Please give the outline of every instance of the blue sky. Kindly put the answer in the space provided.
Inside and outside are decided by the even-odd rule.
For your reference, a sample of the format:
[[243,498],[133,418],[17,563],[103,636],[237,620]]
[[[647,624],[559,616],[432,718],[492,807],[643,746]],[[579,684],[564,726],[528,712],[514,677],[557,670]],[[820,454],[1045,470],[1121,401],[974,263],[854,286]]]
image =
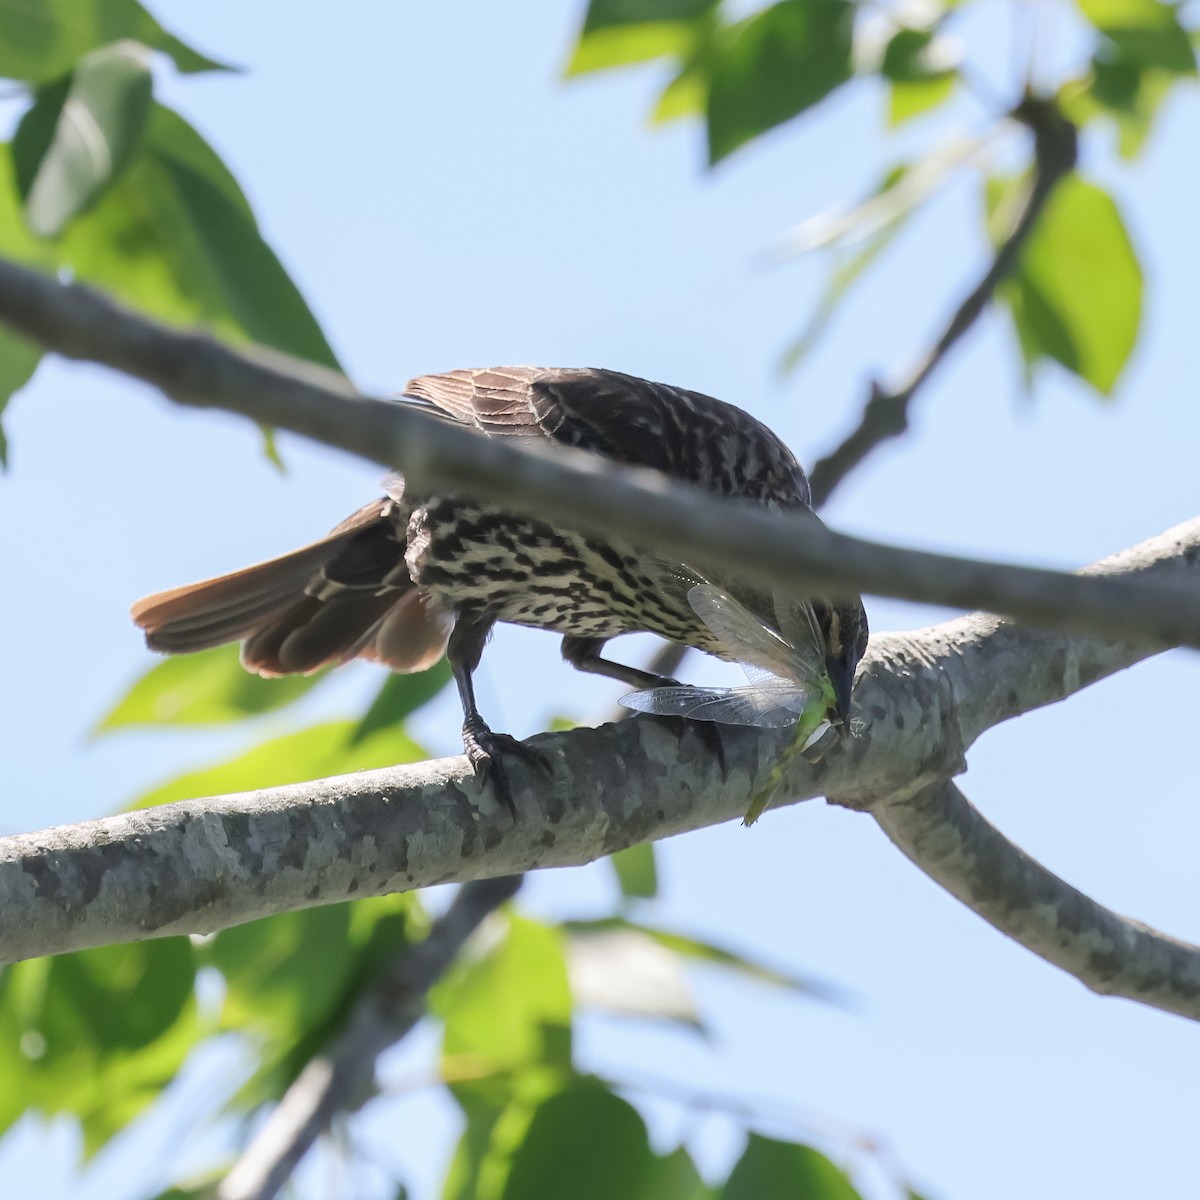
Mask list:
[[[186,114],[225,156],[353,378],[365,389],[395,391],[415,373],[498,363],[607,366],[700,389],[754,411],[811,463],[853,422],[873,374],[899,375],[926,346],[984,260],[979,181],[967,177],[931,204],[857,292],[801,374],[782,380],[775,363],[819,293],[817,263],[761,271],[754,256],[802,218],[860,196],[893,158],[936,135],[924,125],[888,141],[881,96],[861,87],[706,174],[700,130],[686,124],[648,131],[655,70],[562,82],[580,5],[340,5],[245,6],[224,1],[156,13],[198,47],[248,67],[243,76],[160,79],[160,94]],[[994,932],[924,878],[863,817],[811,803],[768,815],[752,832],[732,823],[660,845],[663,894],[651,916],[841,983],[863,999],[854,1012],[832,1011],[706,974],[694,980],[714,1041],[583,1021],[582,1062],[616,1076],[650,1072],[705,1092],[755,1093],[880,1138],[930,1196],[977,1200],[1022,1196],[1173,1194],[1192,1172],[1200,1056],[1193,1028],[1175,1018],[1095,996]],[[96,369],[48,363],[6,416],[13,468],[0,483],[0,533],[9,572],[0,600],[11,705],[1,732],[9,788],[0,805],[4,833],[104,814],[160,779],[233,750],[238,735],[127,735],[91,742],[86,730],[149,660],[126,610],[139,595],[283,551],[320,533],[374,493],[375,468],[282,438],[286,476],[264,463],[254,430],[230,418],[177,411],[144,388]],[[1200,420],[1193,394],[1197,251],[1195,140],[1200,103],[1194,90],[1168,104],[1142,161],[1118,165],[1103,135],[1085,140],[1084,167],[1118,195],[1147,276],[1144,334],[1116,396],[1107,403],[1052,371],[1025,397],[1004,321],[989,315],[918,400],[912,430],[848,481],[825,515],[836,528],[906,544],[1065,567],[1087,563],[1195,515]],[[963,790],[1027,851],[1106,904],[1181,937],[1200,941],[1194,862],[1200,831],[1185,737],[1196,716],[1197,658],[1176,652],[990,733],[971,751]],[[198,1098],[237,1068],[228,1054],[199,1062],[174,1109],[123,1136],[79,1182],[68,1128],[27,1125],[0,1145],[0,1174],[47,1199],[125,1197],[132,1162],[169,1173]],[[607,712],[621,686],[578,676],[559,662],[557,638],[505,628],[487,653],[477,682],[481,707],[494,726],[525,736],[561,712],[583,719]],[[418,1200],[431,1196],[452,1144],[453,1112],[432,1090],[386,1105],[363,1134],[406,1172]],[[522,903],[545,915],[585,915],[612,895],[604,864],[533,877]],[[732,1126],[658,1100],[645,1106],[660,1145],[689,1130],[700,1161],[719,1168],[738,1150]],[[346,713],[378,683],[365,665],[311,698],[310,715]],[[459,717],[448,696],[421,718],[419,733],[434,751],[457,753]],[[984,9],[972,34],[992,41],[992,82],[1007,85],[1007,29],[998,6]],[[876,629],[919,627],[944,614],[876,599],[867,602]],[[398,1081],[427,1069],[429,1040],[421,1039],[385,1064]],[[185,1157],[198,1165],[213,1143],[184,1139]],[[693,678],[714,678],[719,666],[692,661]],[[962,107],[968,128],[981,125],[982,110]]]

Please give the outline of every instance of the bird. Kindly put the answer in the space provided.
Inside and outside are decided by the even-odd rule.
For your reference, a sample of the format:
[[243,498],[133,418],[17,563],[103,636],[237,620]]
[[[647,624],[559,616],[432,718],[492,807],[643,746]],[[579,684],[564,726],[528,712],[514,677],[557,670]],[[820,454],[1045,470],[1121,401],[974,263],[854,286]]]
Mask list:
[[[662,586],[660,562],[632,540],[589,536],[484,504],[443,491],[410,494],[401,475],[383,479],[380,496],[358,509],[322,538],[289,553],[222,576],[152,594],[132,605],[131,614],[151,650],[177,655],[239,641],[244,669],[266,677],[306,673],[361,657],[402,673],[422,671],[447,655],[463,708],[463,747],[477,779],[494,781],[498,795],[517,813],[503,759],[510,754],[541,762],[537,751],[490,727],[478,710],[472,681],[486,642],[498,621],[559,633],[563,660],[582,671],[612,678],[639,689],[676,686],[677,682],[602,656],[609,639],[640,630],[729,660],[734,654],[688,604],[682,591]],[[489,437],[512,437],[593,452],[617,463],[648,467],[716,494],[815,520],[807,476],[791,451],[768,427],[741,409],[701,393],[605,369],[516,366],[452,371],[413,378],[396,400]],[[789,611],[818,628],[832,697],[831,718],[846,726],[855,672],[870,634],[860,597],[813,595],[792,606],[761,589],[718,577],[717,582],[787,639]]]

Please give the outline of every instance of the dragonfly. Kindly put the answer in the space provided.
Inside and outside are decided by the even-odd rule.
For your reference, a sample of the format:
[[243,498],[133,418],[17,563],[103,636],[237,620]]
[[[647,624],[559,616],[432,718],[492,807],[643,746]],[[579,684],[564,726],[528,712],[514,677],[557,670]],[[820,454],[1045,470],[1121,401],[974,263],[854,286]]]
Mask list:
[[[654,560],[642,564],[660,590],[683,590],[688,604],[727,656],[737,661],[748,678],[745,684],[720,688],[677,685],[639,690],[621,697],[619,703],[626,708],[651,714],[766,728],[796,727],[792,738],[753,797],[742,822],[752,826],[774,798],[796,756],[821,742],[833,726],[826,715],[835,705],[835,694],[825,666],[824,640],[810,604],[778,592],[775,596],[776,611],[788,613],[787,626],[798,631],[789,639],[726,591],[692,569]],[[848,732],[857,734],[861,725],[856,721]]]

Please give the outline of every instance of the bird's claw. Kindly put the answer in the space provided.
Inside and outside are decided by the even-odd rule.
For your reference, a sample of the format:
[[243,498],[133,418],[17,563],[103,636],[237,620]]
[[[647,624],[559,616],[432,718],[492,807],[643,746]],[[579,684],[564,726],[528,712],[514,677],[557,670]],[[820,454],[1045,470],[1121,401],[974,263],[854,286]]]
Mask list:
[[475,723],[467,722],[463,728],[464,749],[476,777],[482,787],[492,784],[497,796],[508,809],[515,822],[518,817],[510,779],[504,764],[504,757],[520,758],[534,768],[548,775],[552,773],[552,765],[545,753],[507,734],[494,732],[481,722]]

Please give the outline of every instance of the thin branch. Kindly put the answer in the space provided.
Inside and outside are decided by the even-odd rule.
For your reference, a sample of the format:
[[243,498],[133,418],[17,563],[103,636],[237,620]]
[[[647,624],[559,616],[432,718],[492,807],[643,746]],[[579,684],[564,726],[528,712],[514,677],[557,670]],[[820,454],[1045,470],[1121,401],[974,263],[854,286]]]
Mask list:
[[1000,245],[982,278],[957,308],[937,342],[911,372],[906,382],[889,392],[876,381],[871,384],[871,394],[858,425],[836,449],[816,463],[810,476],[814,506],[821,507],[847,475],[884,441],[902,434],[907,429],[909,408],[914,395],[985,310],[999,284],[1011,273],[1055,186],[1074,169],[1077,155],[1077,130],[1059,111],[1054,101],[1028,95],[1011,115],[1031,129],[1034,140],[1034,168],[1028,191],[1009,237]]
[[399,955],[385,973],[358,999],[348,1024],[323,1053],[308,1063],[218,1187],[217,1200],[268,1200],[275,1196],[315,1141],[328,1127],[336,1114],[359,1105],[370,1089],[378,1056],[405,1036],[423,1016],[427,992],[452,963],[469,937],[492,911],[514,896],[522,883],[519,875],[468,883],[458,892],[447,911],[435,922],[427,938]]
[[[539,867],[578,865],[639,842],[700,828],[740,816],[788,740],[788,732],[714,726],[700,734],[696,723],[642,718],[533,739],[553,767],[548,773],[517,760],[510,765],[519,814],[515,823],[490,788],[479,790],[463,757],[230,796],[182,802],[0,840],[0,962],[169,934],[208,932],[277,912],[447,882],[508,875]],[[791,801],[822,795],[854,809],[901,800],[961,771],[970,740],[992,724],[1067,695],[1152,653],[1146,645],[1044,634],[985,618],[970,618],[913,634],[882,635],[873,642],[855,692],[858,710],[871,722],[865,735],[846,742],[815,764],[798,760],[787,779]],[[1098,574],[1196,582],[1200,577],[1199,519],[1091,568]],[[716,765],[710,739],[719,737],[725,774]]]
[[1009,841],[974,808],[954,783],[947,779],[899,803],[877,805],[872,814],[887,835],[911,861],[990,924],[1048,962],[1074,976],[1096,993],[1121,997],[1195,1020],[1200,1018],[1200,947],[1185,943],[1111,911],[1059,878]]
[[859,591],[936,604],[1001,612],[1043,627],[1140,638],[1158,646],[1200,646],[1200,591],[1160,587],[1143,581],[1097,578],[901,549],[833,533],[815,520],[725,500],[652,471],[623,469],[600,457],[564,448],[518,447],[511,438],[486,438],[389,401],[355,396],[345,381],[309,364],[240,354],[201,335],[177,333],[135,316],[95,293],[0,261],[0,322],[67,356],[101,362],[152,383],[180,403],[235,412],[270,426],[288,429],[403,472],[414,491],[449,490],[539,518],[553,512],[556,525],[610,538],[617,536],[684,561],[699,560],[734,576],[807,593],[845,594]]

